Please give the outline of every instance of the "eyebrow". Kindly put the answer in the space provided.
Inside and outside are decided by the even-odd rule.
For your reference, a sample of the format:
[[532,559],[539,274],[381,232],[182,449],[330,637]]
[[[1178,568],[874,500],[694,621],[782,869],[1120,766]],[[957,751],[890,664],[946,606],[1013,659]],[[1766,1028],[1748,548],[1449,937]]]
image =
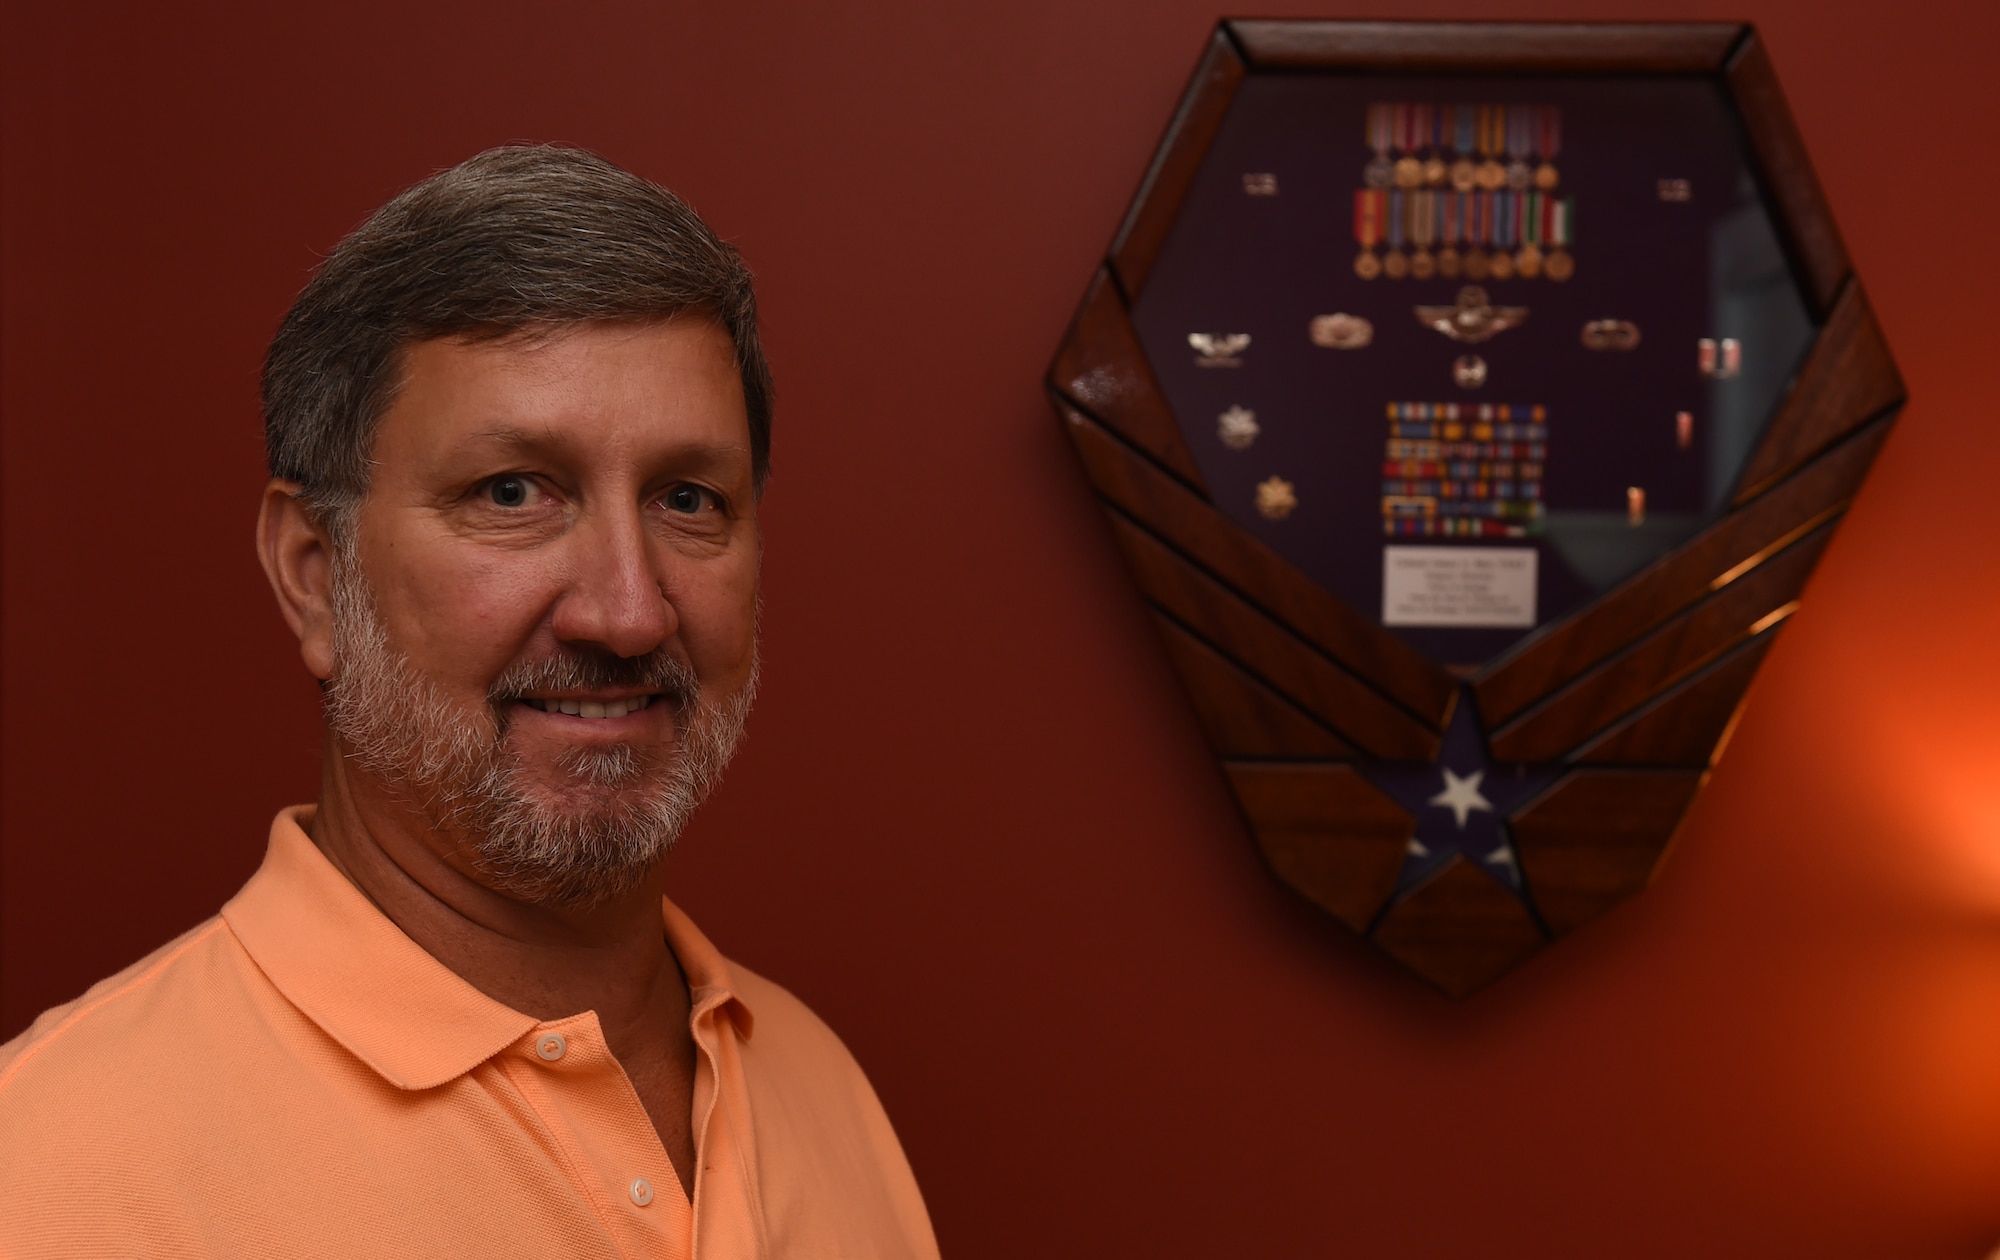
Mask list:
[[[465,439],[467,445],[484,442],[527,453],[557,453],[566,445],[566,432],[558,426],[529,427],[505,425],[471,432]],[[670,443],[664,450],[673,457],[720,460],[736,455],[749,455],[750,446],[740,443],[714,444],[692,442]]]

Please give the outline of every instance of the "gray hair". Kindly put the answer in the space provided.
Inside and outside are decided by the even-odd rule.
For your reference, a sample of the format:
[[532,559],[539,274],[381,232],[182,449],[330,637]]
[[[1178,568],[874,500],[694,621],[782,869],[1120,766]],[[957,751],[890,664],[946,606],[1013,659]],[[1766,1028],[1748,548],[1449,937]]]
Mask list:
[[750,273],[735,250],[717,237],[682,199],[584,150],[552,146],[508,146],[489,150],[401,192],[337,245],[296,300],[272,342],[262,374],[267,454],[272,476],[300,483],[305,504],[331,533],[344,537],[367,490],[374,431],[401,383],[401,352],[412,343],[447,337],[500,338],[589,321],[659,320],[692,313],[715,321],[734,342],[748,418],[754,479],[760,490],[768,473],[773,387],[759,339]]

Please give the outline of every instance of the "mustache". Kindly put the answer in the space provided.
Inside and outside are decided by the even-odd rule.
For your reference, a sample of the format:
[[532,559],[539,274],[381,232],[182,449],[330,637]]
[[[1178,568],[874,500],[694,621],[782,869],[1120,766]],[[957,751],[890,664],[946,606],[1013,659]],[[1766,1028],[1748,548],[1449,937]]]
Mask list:
[[513,665],[489,686],[488,701],[497,707],[517,700],[534,691],[609,688],[631,688],[659,693],[686,712],[697,702],[700,680],[688,664],[663,647],[642,657],[622,657],[609,652],[564,645],[551,655]]

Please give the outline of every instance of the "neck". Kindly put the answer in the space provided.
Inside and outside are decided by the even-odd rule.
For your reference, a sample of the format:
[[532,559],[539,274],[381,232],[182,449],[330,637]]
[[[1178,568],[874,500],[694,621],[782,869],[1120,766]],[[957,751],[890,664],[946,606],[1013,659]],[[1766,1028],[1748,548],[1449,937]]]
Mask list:
[[526,903],[492,888],[478,873],[467,838],[440,828],[421,810],[373,779],[348,756],[337,735],[328,730],[320,805],[310,831],[313,841],[332,863],[402,931],[457,975],[493,999],[543,1021],[594,1010],[615,1052],[625,1030],[645,1027],[666,1008],[685,1011],[688,999],[681,973],[665,941],[660,908],[665,872],[658,864],[636,888],[586,909]]

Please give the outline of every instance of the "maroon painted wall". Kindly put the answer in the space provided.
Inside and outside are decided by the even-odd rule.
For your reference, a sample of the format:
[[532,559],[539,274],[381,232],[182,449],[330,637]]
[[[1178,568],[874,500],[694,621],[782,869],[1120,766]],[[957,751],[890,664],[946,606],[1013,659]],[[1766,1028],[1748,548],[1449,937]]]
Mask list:
[[689,4],[54,4],[9,0],[0,19],[0,109],[0,1037],[212,912],[255,866],[269,813],[314,791],[315,698],[253,564],[249,527],[262,474],[255,385],[263,343],[319,253],[395,189],[493,142],[526,138],[580,142],[686,193],[758,269],[782,395],[768,522],[768,681],[743,759],[676,859],[679,896],[726,949],[798,990],[846,1035],[880,1086],[953,1256],[1976,1256],[2000,1240],[2000,677],[1993,314],[2000,9],[1983,0],[1912,3],[1399,3],[1395,16],[1744,18],[1761,24],[1914,401],[1762,676],[1730,751],[1653,890],[1466,1004],[1436,998],[1304,910],[1261,872],[1039,391],[1039,379],[1217,14],[1189,0]]

